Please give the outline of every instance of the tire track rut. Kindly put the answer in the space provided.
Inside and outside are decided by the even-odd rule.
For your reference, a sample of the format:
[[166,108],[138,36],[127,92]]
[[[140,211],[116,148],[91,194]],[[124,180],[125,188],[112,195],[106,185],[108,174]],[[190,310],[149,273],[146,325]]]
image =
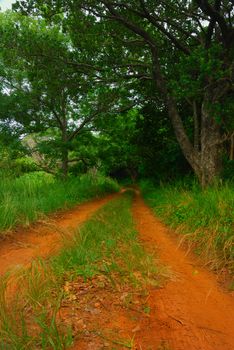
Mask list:
[[152,289],[150,292],[149,303],[151,310],[151,317],[147,320],[142,320],[141,329],[142,331],[138,333],[137,340],[139,344],[139,349],[199,350],[234,350],[234,302],[232,297],[220,289],[213,274],[200,267],[196,266],[195,258],[186,255],[182,248],[178,248],[177,243],[169,236],[169,230],[156,218],[140,196],[136,195],[133,207],[133,213],[137,229],[140,235],[140,238],[144,245],[150,250],[157,247],[159,257],[164,264],[169,265],[176,278],[168,282],[164,288],[160,289]]
[[50,216],[44,223],[38,222],[25,229],[21,228],[18,232],[16,232],[8,239],[0,243],[0,275],[2,275],[9,270],[20,268],[30,263],[34,259],[38,257],[42,257],[44,258],[56,252],[59,248],[61,246],[62,232],[76,229],[80,225],[88,219],[92,214],[109,201],[119,195],[117,194],[113,194],[100,199],[97,199],[81,204],[70,210],[65,212],[59,212]]

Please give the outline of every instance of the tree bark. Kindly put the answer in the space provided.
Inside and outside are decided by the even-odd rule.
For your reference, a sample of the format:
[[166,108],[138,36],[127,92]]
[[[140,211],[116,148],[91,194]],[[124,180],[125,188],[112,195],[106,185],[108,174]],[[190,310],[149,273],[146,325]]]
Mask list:
[[[221,160],[221,143],[220,127],[211,114],[210,106],[212,105],[212,97],[214,94],[213,90],[206,93],[204,99],[201,110],[201,117],[200,134],[199,131],[199,126],[196,119],[195,122],[196,143],[193,145],[190,141],[178,111],[176,102],[167,87],[167,83],[161,72],[159,61],[157,55],[157,50],[151,49],[152,53],[154,66],[154,70],[153,75],[159,89],[165,101],[170,119],[178,142],[185,157],[191,166],[197,176],[202,187],[204,188],[213,183],[220,173],[222,167]],[[196,112],[195,119],[197,116],[197,110]]]
[[64,180],[66,180],[68,175],[68,153],[67,149],[64,149],[62,152],[62,163],[61,167],[62,171],[62,176]]
[[198,112],[197,103],[194,99],[193,104],[193,111],[194,129],[194,148],[196,151],[200,151],[200,126]]
[[65,181],[67,179],[68,173],[68,162],[69,164],[68,157],[68,153],[67,144],[68,140],[67,129],[67,124],[66,117],[64,117],[63,120],[62,134],[62,151],[61,158],[62,162],[61,165],[62,177]]
[[233,160],[234,160],[234,134],[231,135],[230,144],[230,158],[228,159]]
[[215,179],[219,176],[222,167],[221,156],[221,147],[222,143],[221,140],[220,127],[211,114],[210,108],[211,102],[205,97],[202,105],[201,122],[201,176],[200,181],[203,188],[213,183]]
[[200,153],[196,150],[192,144],[189,139],[178,111],[176,102],[174,98],[170,93],[167,87],[167,83],[164,77],[161,72],[160,65],[158,57],[156,48],[151,48],[152,57],[153,61],[153,76],[157,86],[163,97],[168,111],[168,114],[172,124],[177,140],[185,157],[200,180],[201,175],[200,162]]

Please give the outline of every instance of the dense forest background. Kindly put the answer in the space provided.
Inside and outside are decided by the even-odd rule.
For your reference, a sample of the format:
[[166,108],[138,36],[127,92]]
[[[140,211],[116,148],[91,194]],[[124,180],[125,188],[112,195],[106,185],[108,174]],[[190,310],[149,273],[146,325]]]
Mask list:
[[234,52],[233,1],[158,1],[133,0],[128,3],[120,1],[50,1],[31,0],[16,2],[11,10],[0,14],[0,73],[1,77],[0,146],[1,158],[0,163],[2,172],[18,176],[23,173],[42,170],[65,178],[92,170],[116,177],[120,179],[150,177],[160,182],[195,174],[203,188],[220,178],[233,178],[234,139],[233,58]]

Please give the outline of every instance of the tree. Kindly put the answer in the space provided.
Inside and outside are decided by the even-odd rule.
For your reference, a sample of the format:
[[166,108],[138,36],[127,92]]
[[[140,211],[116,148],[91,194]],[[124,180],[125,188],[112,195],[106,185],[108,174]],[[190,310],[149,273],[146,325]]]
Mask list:
[[[223,135],[223,119],[231,118],[223,112],[223,107],[233,93],[233,50],[234,40],[233,17],[233,1],[224,0],[196,0],[192,2],[184,0],[176,1],[153,1],[133,0],[129,3],[121,1],[105,0],[99,1],[93,0],[67,1],[44,1],[43,6],[39,0],[31,0],[27,4],[23,1],[18,1],[22,11],[27,12],[39,13],[48,18],[56,18],[62,10],[67,15],[63,17],[62,24],[75,38],[79,18],[89,29],[92,22],[92,31],[102,29],[108,39],[104,43],[100,52],[109,52],[105,62],[113,69],[112,74],[123,79],[130,79],[151,80],[159,93],[165,105],[177,139],[184,155],[198,177],[203,187],[211,183],[220,172],[221,168],[222,144],[227,135]],[[183,104],[189,105],[194,121],[194,142],[190,138],[185,128],[180,111]],[[231,102],[228,109],[233,111],[233,102]],[[120,62],[120,51],[124,59]],[[182,73],[186,63],[186,74]]]
[[[66,179],[68,172],[68,165],[75,160],[69,158],[69,153],[73,148],[73,142],[82,133],[90,129],[94,120],[104,113],[116,111],[116,103],[117,95],[115,89],[110,90],[102,84],[93,88],[93,71],[92,66],[81,62],[82,54],[78,49],[74,50],[68,36],[62,33],[59,27],[50,28],[43,20],[36,20],[18,15],[7,14],[1,16],[1,30],[3,47],[2,52],[4,64],[13,71],[13,77],[10,81],[9,96],[15,96],[17,101],[21,100],[19,111],[11,109],[10,118],[24,127],[22,132],[27,133],[43,132],[37,136],[37,140],[34,144],[51,155],[56,165],[56,159],[60,158],[62,174]],[[22,104],[26,97],[27,105]],[[6,112],[2,118],[8,118]],[[22,74],[15,74],[19,69]],[[43,169],[48,170],[45,163]],[[43,143],[50,147],[43,147]]]

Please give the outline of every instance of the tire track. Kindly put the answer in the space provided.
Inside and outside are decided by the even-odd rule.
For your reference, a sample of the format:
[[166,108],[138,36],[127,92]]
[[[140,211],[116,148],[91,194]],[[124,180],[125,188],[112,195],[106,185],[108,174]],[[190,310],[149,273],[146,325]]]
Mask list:
[[155,245],[158,250],[158,254],[162,262],[170,266],[172,271],[177,276],[176,280],[168,282],[164,288],[160,289],[152,289],[150,292],[149,303],[151,310],[151,316],[148,321],[142,320],[141,329],[137,338],[139,349],[207,350],[230,350],[234,349],[234,302],[232,297],[221,290],[217,283],[213,274],[197,266],[194,257],[188,257],[182,249],[177,247],[177,245],[169,235],[169,230],[155,217],[151,211],[145,204],[141,197],[137,194],[133,207],[133,214],[140,237],[144,245],[151,251]]
[[92,214],[109,201],[119,195],[117,194],[113,194],[100,199],[96,199],[79,205],[69,211],[57,213],[50,216],[46,221],[33,224],[28,228],[24,229],[21,228],[19,232],[15,232],[10,238],[0,243],[0,275],[2,275],[10,269],[12,270],[20,268],[30,263],[34,259],[38,257],[42,257],[44,258],[56,252],[62,244],[62,233],[68,231],[74,230],[75,229],[89,218]]

